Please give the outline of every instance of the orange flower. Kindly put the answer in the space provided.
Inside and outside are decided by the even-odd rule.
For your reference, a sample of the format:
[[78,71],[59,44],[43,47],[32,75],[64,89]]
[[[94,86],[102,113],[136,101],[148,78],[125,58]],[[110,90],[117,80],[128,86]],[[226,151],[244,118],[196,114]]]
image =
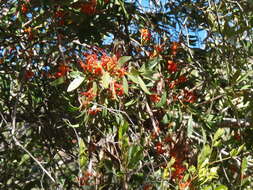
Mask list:
[[117,57],[115,56],[110,57],[104,54],[101,59],[101,64],[103,68],[107,71],[113,71],[116,66],[118,63]]
[[114,89],[116,93],[118,96],[122,96],[124,93],[123,86],[122,85],[115,82],[114,85]]
[[147,184],[143,186],[143,190],[151,190],[153,186],[154,185],[148,184]]
[[168,69],[170,73],[176,72],[178,70],[178,66],[177,65],[174,61],[170,60],[168,60],[167,65]]
[[160,154],[162,154],[166,152],[167,151],[163,149],[163,144],[160,142],[159,141],[156,145],[156,151]]
[[177,179],[181,180],[183,177],[183,173],[185,172],[186,168],[179,162],[175,162],[172,167],[175,169],[172,173],[172,177],[173,179]]
[[58,72],[55,73],[55,77],[58,78],[62,76],[65,76],[69,70],[69,67],[65,65],[60,65],[58,68]]
[[177,81],[177,83],[183,83],[187,81],[187,78],[183,75],[179,77]]
[[27,4],[22,4],[21,6],[21,10],[23,14],[25,14],[29,11],[28,10]]
[[153,53],[149,53],[150,58],[153,58],[159,55],[163,49],[163,46],[161,45],[156,45],[155,44]]
[[193,103],[196,101],[196,97],[194,93],[191,91],[185,90],[184,93],[184,101],[183,99],[184,102]]
[[186,187],[189,187],[191,183],[191,181],[189,180],[185,182],[179,182],[179,190],[184,190],[188,188]]
[[126,72],[127,71],[123,68],[121,68],[117,70],[117,73],[116,73],[119,78],[121,78],[125,76]]
[[92,108],[88,110],[88,114],[91,115],[95,115],[102,110],[98,108],[92,109]]
[[84,96],[86,96],[87,100],[89,101],[93,100],[96,96],[96,95],[97,94],[93,93],[93,89],[91,88],[86,92],[81,92],[80,94]]
[[96,0],[92,0],[91,2],[81,4],[81,12],[88,15],[92,15],[96,13]]
[[63,18],[64,16],[64,12],[60,10],[57,10],[54,15],[55,18]]
[[141,36],[141,40],[142,42],[146,42],[150,40],[151,38],[151,34],[148,29],[142,29],[140,30]]
[[176,51],[180,45],[178,42],[172,42],[171,49],[171,50]]
[[30,79],[34,76],[34,72],[33,72],[30,70],[26,70],[25,73],[24,77],[26,80]]
[[150,100],[155,103],[159,102],[161,98],[160,97],[159,95],[155,94],[151,94],[150,96]]

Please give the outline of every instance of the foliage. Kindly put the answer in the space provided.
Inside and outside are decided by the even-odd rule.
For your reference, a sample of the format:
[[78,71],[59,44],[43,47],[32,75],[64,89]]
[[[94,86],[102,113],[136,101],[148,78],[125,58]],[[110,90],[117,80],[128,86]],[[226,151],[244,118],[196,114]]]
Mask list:
[[252,45],[253,5],[250,1],[179,0],[171,1],[160,1],[150,0],[149,4],[142,1],[104,0],[2,0],[0,6],[0,113],[1,119],[0,126],[0,189],[147,189],[203,189],[207,190],[252,189],[252,153],[253,85],[253,49]]

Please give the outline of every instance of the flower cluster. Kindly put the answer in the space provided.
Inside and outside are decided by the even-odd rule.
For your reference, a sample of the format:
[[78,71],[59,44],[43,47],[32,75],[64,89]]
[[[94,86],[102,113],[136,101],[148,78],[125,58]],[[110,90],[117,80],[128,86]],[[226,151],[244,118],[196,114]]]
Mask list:
[[142,29],[140,30],[141,36],[141,42],[145,43],[151,40],[151,34],[149,30],[147,29]]
[[54,77],[57,78],[64,76],[69,72],[70,68],[67,66],[63,64],[62,64],[58,66],[58,70],[55,74]]

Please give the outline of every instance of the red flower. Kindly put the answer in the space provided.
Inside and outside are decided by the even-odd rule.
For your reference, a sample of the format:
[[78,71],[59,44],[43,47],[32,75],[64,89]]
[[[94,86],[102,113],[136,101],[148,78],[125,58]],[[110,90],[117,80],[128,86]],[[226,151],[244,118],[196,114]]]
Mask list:
[[127,71],[123,68],[119,69],[118,69],[116,74],[117,74],[118,77],[121,78],[125,76],[126,72]]
[[188,188],[186,187],[189,187],[191,183],[191,181],[189,180],[185,182],[179,182],[179,190],[184,190]]
[[176,51],[180,45],[178,42],[172,42],[171,49],[174,51]]
[[22,4],[21,6],[21,10],[23,14],[26,14],[28,12],[28,8],[26,4]]
[[30,70],[26,70],[25,73],[24,77],[26,80],[30,79],[34,76],[34,72],[33,72]]
[[183,83],[187,81],[187,78],[183,75],[179,77],[177,82],[179,83]]
[[161,98],[160,97],[159,95],[155,94],[151,94],[150,96],[150,100],[155,103],[159,102]]
[[101,59],[101,63],[103,68],[107,71],[111,71],[115,68],[118,63],[117,58],[116,56],[110,57],[106,55],[103,55]]
[[170,60],[168,60],[167,65],[168,69],[170,73],[176,72],[178,69],[177,65],[174,61]]
[[156,145],[156,151],[160,154],[162,154],[166,152],[167,151],[163,149],[163,144],[160,142],[159,141]]
[[58,78],[62,76],[65,76],[69,70],[69,67],[65,65],[60,65],[58,68],[58,72],[55,73],[55,77]]
[[92,108],[88,110],[88,114],[91,115],[95,115],[102,110],[98,108],[92,109]]
[[122,96],[124,93],[123,86],[122,85],[115,82],[114,84],[114,88],[115,92],[118,96]]
[[184,99],[183,100],[184,102],[193,103],[196,101],[196,97],[194,93],[191,91],[185,90],[184,93]]
[[92,88],[90,89],[86,92],[82,92],[79,94],[86,96],[87,100],[89,101],[93,100],[96,96],[96,95],[97,94],[93,93],[93,89]]
[[183,173],[185,172],[186,168],[179,162],[175,162],[172,167],[175,169],[172,173],[172,177],[173,179],[177,179],[181,180],[183,177]]
[[96,0],[95,1],[93,0],[91,2],[87,3],[83,3],[81,6],[81,12],[88,15],[92,15],[96,13]]
[[141,36],[141,41],[146,42],[150,40],[151,38],[151,34],[148,29],[142,29],[140,30]]
[[55,18],[63,18],[64,16],[64,12],[60,10],[57,10],[54,15]]
[[151,190],[153,186],[154,185],[148,184],[147,184],[143,186],[143,190]]

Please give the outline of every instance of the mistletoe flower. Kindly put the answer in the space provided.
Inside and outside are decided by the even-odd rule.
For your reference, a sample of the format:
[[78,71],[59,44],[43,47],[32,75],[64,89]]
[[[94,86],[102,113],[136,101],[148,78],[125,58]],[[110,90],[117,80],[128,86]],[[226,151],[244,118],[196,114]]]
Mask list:
[[150,40],[151,38],[151,34],[149,30],[147,29],[142,29],[140,30],[141,36],[141,40],[142,42],[146,42]]

